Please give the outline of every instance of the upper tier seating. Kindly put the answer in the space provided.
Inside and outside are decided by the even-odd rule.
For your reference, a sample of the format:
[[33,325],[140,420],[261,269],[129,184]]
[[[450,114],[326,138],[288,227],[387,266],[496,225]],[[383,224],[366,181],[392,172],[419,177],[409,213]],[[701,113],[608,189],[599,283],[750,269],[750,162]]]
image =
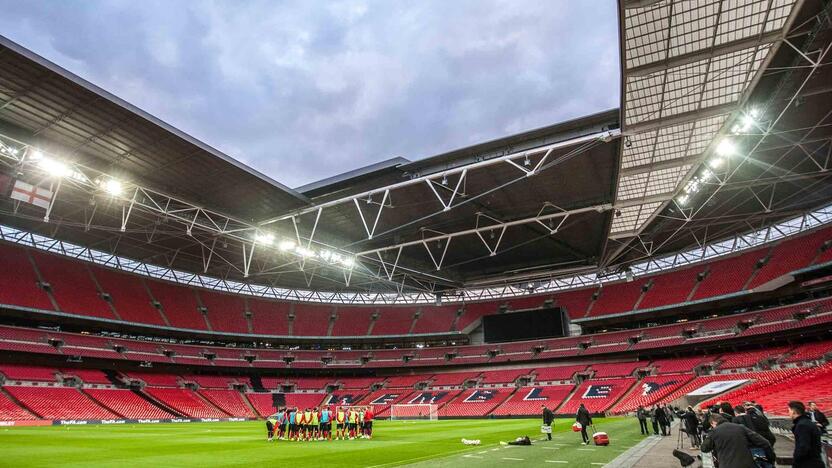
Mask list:
[[239,392],[235,390],[204,389],[199,391],[199,394],[214,405],[232,417],[258,417],[245,401],[243,395]]
[[333,327],[331,336],[366,336],[372,321],[372,314],[377,310],[374,308],[368,308],[339,306],[337,310],[337,318]]
[[788,351],[790,347],[777,347],[756,351],[750,351],[724,354],[720,359],[719,369],[751,368],[763,360],[777,359]]
[[242,297],[228,294],[223,294],[205,290],[200,290],[198,295],[203,306],[207,308],[207,317],[213,331],[217,331],[238,334],[249,334],[248,323],[245,316],[245,302]]
[[473,371],[475,372],[467,371],[469,372],[462,372],[444,373],[435,375],[432,380],[431,387],[455,385],[462,385],[466,380],[475,379],[480,375],[480,372]]
[[[693,300],[705,299],[759,287],[792,271],[832,259],[832,254],[821,250],[827,239],[832,238],[832,229],[827,228],[732,256],[625,282],[509,299],[442,305],[357,307],[322,304],[292,303],[239,296],[180,285],[113,270],[29,248],[9,245],[0,246],[0,265],[19,274],[0,277],[0,303],[29,307],[50,311],[55,309],[48,294],[38,286],[38,274],[29,257],[33,257],[50,288],[60,310],[93,318],[104,318],[151,325],[242,334],[248,333],[284,336],[291,334],[298,336],[372,336],[441,333],[466,330],[477,324],[483,315],[496,313],[504,305],[513,310],[540,308],[548,298],[566,309],[572,319],[643,310],[685,302],[689,296]],[[757,271],[756,264],[767,256],[769,260]],[[772,325],[772,331],[795,324]],[[162,306],[161,312],[152,305],[153,298]],[[101,293],[110,295],[111,304],[107,304]],[[625,350],[624,344],[617,344],[614,349]],[[705,274],[701,283],[696,281],[701,272]],[[290,325],[289,313],[295,314]],[[251,315],[250,321],[246,316],[246,308]],[[509,359],[499,357],[495,362]],[[205,316],[199,309],[205,307]]]
[[138,372],[130,372],[129,374],[125,373],[125,377],[142,380],[146,385],[157,387],[179,387],[179,378],[177,375],[160,373]]
[[102,291],[109,294],[113,305],[121,319],[128,322],[141,323],[160,326],[166,325],[159,311],[153,306],[151,298],[145,287],[143,279],[135,276],[93,266],[92,271],[100,286]]
[[429,380],[432,374],[418,374],[420,375],[400,376],[390,377],[387,379],[385,388],[412,388],[416,383]]
[[27,387],[5,386],[5,390],[30,411],[44,419],[118,419],[117,415],[105,409],[94,402],[79,390],[75,388],[61,387]]
[[556,410],[556,414],[575,414],[579,407],[583,403],[587,410],[592,413],[602,412],[607,410],[636,383],[636,379],[632,378],[619,379],[589,380],[584,382],[579,386],[566,403]]
[[16,274],[6,274],[0,275],[0,303],[47,310],[54,310],[47,293],[38,286],[39,279],[30,261],[27,250],[5,244],[0,244],[0,270],[8,272],[12,272]]
[[201,389],[205,389],[209,388],[214,389],[226,389],[230,388],[232,384],[241,383],[247,383],[247,379],[243,377],[237,378],[224,376],[206,375],[183,375],[183,381],[190,381],[198,384]]
[[513,387],[512,389],[469,389],[460,393],[452,400],[448,402],[439,409],[439,417],[460,416],[486,416],[495,408],[508,398],[514,391]]
[[111,310],[109,304],[102,299],[89,271],[86,264],[57,255],[32,251],[32,257],[40,272],[45,282],[49,283],[51,294],[55,299],[61,311],[81,315],[85,315],[109,319],[117,319]]
[[459,308],[455,306],[447,306],[443,307],[422,307],[420,315],[413,329],[412,333],[416,334],[439,333],[450,332],[456,317],[456,312]]
[[288,315],[291,304],[251,299],[248,302],[250,310],[252,314],[252,321],[253,329],[255,334],[284,336],[289,335],[289,328]]
[[702,357],[676,358],[658,360],[654,360],[651,365],[656,369],[656,373],[660,374],[683,373],[692,373],[700,365],[713,361],[715,357],[709,357],[706,356]]
[[229,416],[211,405],[192,390],[179,388],[167,388],[145,387],[144,392],[150,396],[171,408],[182,413],[189,417],[208,418],[221,418]]
[[688,297],[697,283],[697,276],[704,269],[700,266],[697,266],[669,272],[644,278],[643,285],[648,281],[652,281],[651,287],[645,294],[637,308],[641,310],[682,303],[686,301]]
[[755,288],[790,272],[810,265],[818,254],[822,245],[828,240],[832,238],[832,231],[825,229],[793,239],[786,239],[777,244],[772,250],[767,263],[758,272],[749,285],[749,289]]
[[296,336],[327,336],[330,318],[335,308],[329,305],[308,305],[299,303],[294,305],[293,309],[295,318],[293,323],[292,334]]
[[408,307],[392,307],[381,310],[379,318],[374,322],[372,330],[372,335],[376,336],[383,335],[405,335],[409,333],[413,320],[416,309]]
[[793,362],[819,360],[827,356],[832,356],[832,341],[823,341],[825,342],[813,343],[809,343],[798,346],[792,350],[786,358],[781,361],[783,362],[789,363]]
[[207,326],[204,318],[199,309],[199,305],[196,300],[195,290],[164,282],[149,280],[146,283],[152,295],[162,306],[162,312],[173,327],[198,330],[206,330]]
[[552,386],[543,386],[521,387],[502,404],[494,410],[491,414],[501,416],[523,415],[534,416],[538,416],[542,413],[541,405],[545,405],[550,409],[555,409],[562,403],[574,388],[574,385],[556,385]]
[[174,415],[165,411],[158,407],[153,405],[130,390],[122,389],[84,389],[83,391],[100,404],[104,406],[114,413],[122,417],[130,419],[137,419],[172,418]]
[[699,284],[693,296],[692,301],[741,291],[753,272],[756,262],[765,254],[758,249],[740,255],[708,263],[708,273],[704,280]]
[[589,316],[598,316],[632,311],[635,308],[636,302],[642,294],[641,283],[633,282],[624,282],[604,285],[600,290],[598,299],[594,303],[590,311]]

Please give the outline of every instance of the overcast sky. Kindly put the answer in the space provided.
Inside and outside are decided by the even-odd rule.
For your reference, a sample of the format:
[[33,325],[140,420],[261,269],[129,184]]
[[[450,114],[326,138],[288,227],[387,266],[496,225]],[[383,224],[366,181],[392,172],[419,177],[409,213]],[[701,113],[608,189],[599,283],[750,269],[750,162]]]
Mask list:
[[0,0],[0,33],[22,45],[292,188],[395,156],[418,159],[468,145],[619,106],[619,70],[616,0],[334,1],[182,1]]

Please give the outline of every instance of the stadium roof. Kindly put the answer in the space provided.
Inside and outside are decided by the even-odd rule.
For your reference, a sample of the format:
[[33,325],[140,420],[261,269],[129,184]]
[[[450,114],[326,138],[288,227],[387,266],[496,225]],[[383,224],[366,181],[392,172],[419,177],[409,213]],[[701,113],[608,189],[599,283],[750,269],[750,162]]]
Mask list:
[[[613,271],[650,256],[674,252],[773,223],[830,203],[832,191],[827,172],[830,156],[830,105],[829,8],[820,1],[711,1],[678,3],[645,1],[621,2],[622,110],[612,110],[416,161],[396,158],[291,190],[5,39],[0,39],[0,142],[19,154],[5,153],[6,175],[54,190],[47,223],[43,209],[0,197],[0,223],[136,260],[236,281],[327,291],[438,292],[497,284],[532,283],[570,274]],[[83,177],[55,181],[29,156],[35,149],[71,164]],[[112,177],[124,181],[124,193],[105,193],[98,182]]]

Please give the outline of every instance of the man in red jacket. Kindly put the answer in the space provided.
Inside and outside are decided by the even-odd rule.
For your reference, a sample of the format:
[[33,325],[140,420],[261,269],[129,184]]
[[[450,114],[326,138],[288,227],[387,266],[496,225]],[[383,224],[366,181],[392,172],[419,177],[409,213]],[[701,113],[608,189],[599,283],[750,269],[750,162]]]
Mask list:
[[372,424],[374,415],[372,411],[372,407],[370,405],[364,412],[364,434],[368,439],[372,437]]

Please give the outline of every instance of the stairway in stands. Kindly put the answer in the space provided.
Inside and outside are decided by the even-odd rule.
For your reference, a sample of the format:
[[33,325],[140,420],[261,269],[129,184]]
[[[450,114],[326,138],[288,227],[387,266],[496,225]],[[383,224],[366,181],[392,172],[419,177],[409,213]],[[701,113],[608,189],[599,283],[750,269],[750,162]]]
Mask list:
[[187,416],[182,413],[152,398],[140,390],[131,387],[131,391],[146,401],[154,406],[181,418]]

